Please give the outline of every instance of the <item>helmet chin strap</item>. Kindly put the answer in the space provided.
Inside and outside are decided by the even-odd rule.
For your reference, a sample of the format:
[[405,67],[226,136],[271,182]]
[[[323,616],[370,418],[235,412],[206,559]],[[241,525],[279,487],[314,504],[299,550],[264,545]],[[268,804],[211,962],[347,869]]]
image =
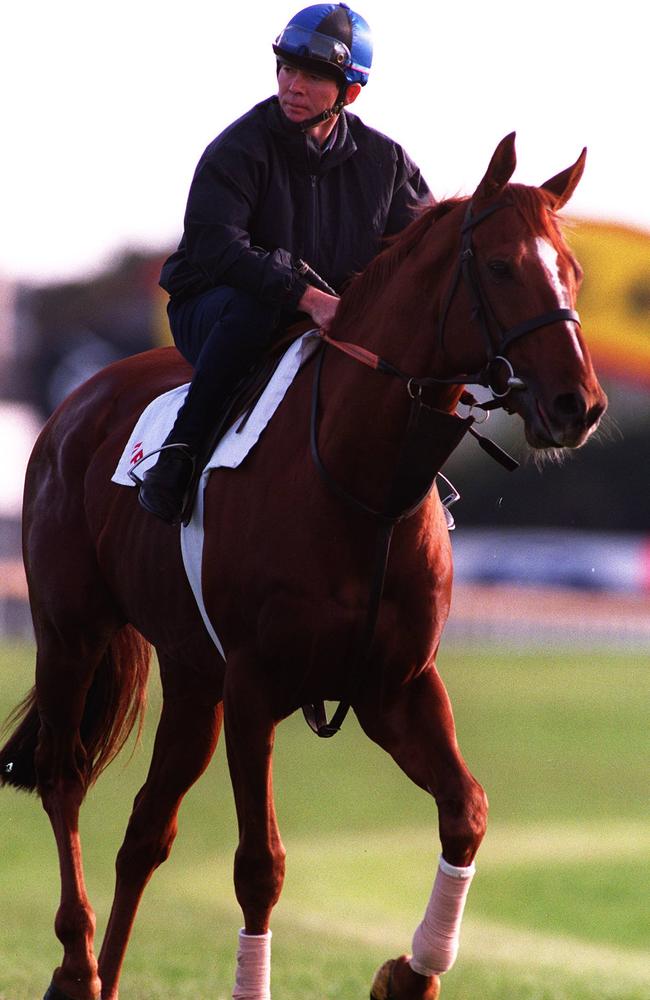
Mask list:
[[304,133],[317,126],[339,115],[345,105],[345,97],[347,90],[347,84],[340,87],[337,100],[333,106],[318,115],[306,120],[306,121],[297,123],[300,131]]
[[345,105],[348,86],[347,81],[343,81],[339,86],[337,98],[333,105],[319,114],[311,118],[301,122],[296,123],[296,127],[303,133],[336,117],[340,114]]

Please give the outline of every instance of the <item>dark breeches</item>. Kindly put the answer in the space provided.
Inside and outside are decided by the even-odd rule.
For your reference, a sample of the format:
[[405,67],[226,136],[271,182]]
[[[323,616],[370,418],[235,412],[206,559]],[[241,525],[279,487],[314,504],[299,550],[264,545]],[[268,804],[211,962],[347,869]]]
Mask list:
[[225,399],[271,343],[280,321],[280,310],[261,302],[248,293],[225,286],[220,286],[179,304],[169,303],[168,314],[172,333],[177,348],[195,369],[191,389],[181,410],[174,433],[192,448],[199,448],[204,440],[206,428],[213,426],[218,418]]

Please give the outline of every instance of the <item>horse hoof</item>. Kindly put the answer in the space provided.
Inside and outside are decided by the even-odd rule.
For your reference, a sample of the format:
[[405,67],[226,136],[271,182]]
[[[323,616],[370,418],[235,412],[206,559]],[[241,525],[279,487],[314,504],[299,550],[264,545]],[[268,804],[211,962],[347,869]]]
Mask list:
[[65,994],[54,985],[54,983],[51,983],[45,995],[44,996],[43,1000],[72,1000]]
[[409,956],[404,955],[399,958],[386,961],[379,969],[375,975],[371,989],[370,1000],[398,1000],[402,996],[411,1000],[438,1000],[440,993],[440,980],[438,976],[425,977],[413,972],[409,964]]
[[[52,982],[42,1000],[73,1000],[68,995],[63,992]],[[95,1000],[102,1000],[99,997]]]
[[396,960],[392,959],[385,962],[377,971],[374,977],[371,989],[370,1000],[393,1000],[391,990],[393,968]]

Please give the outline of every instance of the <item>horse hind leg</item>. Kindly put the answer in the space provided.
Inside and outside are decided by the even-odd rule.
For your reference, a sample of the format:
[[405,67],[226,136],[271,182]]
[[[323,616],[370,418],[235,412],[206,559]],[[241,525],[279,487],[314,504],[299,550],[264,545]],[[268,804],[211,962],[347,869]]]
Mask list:
[[372,699],[355,707],[362,726],[371,738],[389,752],[404,771],[417,785],[434,796],[438,809],[442,853],[427,911],[413,938],[413,954],[385,963],[374,978],[371,1000],[436,1000],[440,990],[440,975],[449,970],[455,961],[465,900],[474,871],[474,859],[485,832],[487,816],[487,801],[484,791],[469,771],[458,749],[452,712],[443,684],[433,664],[404,687],[384,698],[381,705]]
[[35,701],[23,724],[31,726],[33,713],[38,712],[40,726],[34,759],[37,788],[54,833],[59,858],[61,893],[54,929],[63,946],[63,960],[55,971],[47,997],[51,1000],[97,1000],[101,989],[94,952],[95,917],[85,888],[79,827],[79,813],[87,788],[119,748],[136,719],[143,702],[148,666],[148,645],[133,630],[104,625],[93,630],[81,627],[78,619],[55,625],[38,614],[35,618],[37,649]]
[[65,950],[61,966],[55,970],[48,997],[68,997],[72,1000],[95,1000],[99,995],[100,987],[93,947],[95,919],[85,888],[79,830],[79,813],[90,779],[90,763],[81,738],[81,731],[87,694],[92,676],[102,657],[103,648],[70,635],[64,642],[61,632],[52,627],[41,626],[37,634],[36,701],[40,718],[40,730],[35,759],[38,788],[43,806],[50,820],[58,851],[61,882],[60,902],[55,920],[55,931]]
[[173,694],[165,682],[173,673],[172,661],[159,654],[165,696],[148,776],[136,798],[123,843],[116,861],[116,886],[113,904],[99,959],[99,969],[103,1000],[117,1000],[119,979],[130,935],[143,892],[155,869],[168,857],[177,829],[177,813],[185,793],[204,771],[212,757],[219,737],[222,720],[221,692],[215,689],[211,697],[208,683],[203,677],[193,690],[190,685],[191,672],[176,664],[176,673],[183,678],[183,687]]

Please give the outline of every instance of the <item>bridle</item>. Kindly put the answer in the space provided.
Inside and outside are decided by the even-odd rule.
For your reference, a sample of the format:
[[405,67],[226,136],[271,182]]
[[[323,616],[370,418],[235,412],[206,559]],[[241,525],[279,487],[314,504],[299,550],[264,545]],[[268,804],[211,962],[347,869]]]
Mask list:
[[[473,216],[473,200],[469,200],[461,230],[461,246],[456,266],[441,309],[438,331],[440,346],[444,348],[445,328],[451,304],[462,278],[470,294],[472,318],[478,321],[485,346],[487,359],[485,367],[477,375],[463,377],[468,383],[481,385],[489,388],[496,399],[503,399],[513,389],[525,389],[525,382],[515,375],[511,364],[504,352],[516,340],[530,332],[559,321],[570,321],[580,325],[579,314],[574,310],[566,308],[557,308],[524,321],[506,330],[501,326],[482,284],[472,243],[472,232],[478,225],[501,209],[510,206],[511,202],[501,201],[489,206],[477,215]],[[497,362],[506,366],[506,389],[501,393],[494,383],[494,367]],[[491,329],[496,332],[493,337]]]
[[[455,419],[424,404],[422,394],[425,388],[443,385],[480,385],[491,389],[494,398],[480,405],[468,392],[460,400],[487,411],[505,405],[505,398],[511,391],[525,389],[525,382],[515,375],[511,364],[504,353],[513,342],[528,333],[558,321],[580,322],[578,313],[572,309],[560,308],[543,313],[505,330],[501,326],[482,285],[472,243],[472,231],[492,214],[511,203],[500,201],[474,216],[470,199],[462,225],[460,253],[441,308],[438,330],[440,345],[444,350],[445,329],[452,302],[462,281],[470,294],[472,319],[479,322],[486,350],[486,363],[480,372],[447,378],[409,375],[378,355],[357,344],[336,340],[321,331],[322,347],[315,365],[311,413],[311,452],[316,469],[328,489],[353,508],[371,516],[379,526],[368,601],[356,661],[350,669],[347,695],[339,704],[332,718],[328,722],[323,701],[303,705],[303,712],[310,727],[321,737],[331,737],[339,730],[371,662],[372,646],[381,603],[393,529],[396,524],[415,513],[429,494],[439,470],[439,465],[425,484],[412,497],[401,491],[399,481],[420,443],[421,428],[433,414]],[[403,443],[402,465],[396,469],[389,495],[400,499],[383,510],[373,509],[346,490],[327,469],[320,454],[318,442],[320,380],[326,346],[330,346],[378,372],[402,380],[406,385],[411,402],[407,433]],[[459,426],[449,433],[457,435],[451,446],[452,451],[467,430],[477,439],[480,446],[511,471],[518,466],[517,462],[472,427],[472,416],[464,419],[455,418]],[[310,267],[299,260],[300,272],[323,290],[336,294]],[[506,366],[506,389],[501,393],[494,384],[494,367],[498,362]]]
[[[494,398],[482,408],[492,409],[504,405],[502,401],[511,391],[525,388],[525,381],[515,375],[511,363],[504,353],[513,342],[528,333],[556,322],[569,321],[581,325],[578,311],[567,308],[556,308],[523,321],[505,330],[498,319],[482,284],[472,242],[473,229],[500,209],[511,206],[511,202],[501,201],[489,206],[477,215],[473,216],[473,201],[469,200],[461,229],[461,245],[455,268],[442,304],[438,324],[438,336],[440,347],[444,349],[445,333],[450,308],[462,281],[469,292],[471,303],[471,318],[479,323],[486,352],[486,363],[480,371],[447,378],[432,376],[419,377],[407,374],[388,361],[358,345],[333,339],[326,334],[321,334],[322,339],[329,345],[381,373],[397,377],[407,383],[410,393],[438,385],[479,385],[490,389]],[[495,366],[498,362],[506,366],[506,390],[500,392],[495,383]],[[302,273],[311,280],[315,278],[323,289],[335,294],[304,262],[299,262]]]

